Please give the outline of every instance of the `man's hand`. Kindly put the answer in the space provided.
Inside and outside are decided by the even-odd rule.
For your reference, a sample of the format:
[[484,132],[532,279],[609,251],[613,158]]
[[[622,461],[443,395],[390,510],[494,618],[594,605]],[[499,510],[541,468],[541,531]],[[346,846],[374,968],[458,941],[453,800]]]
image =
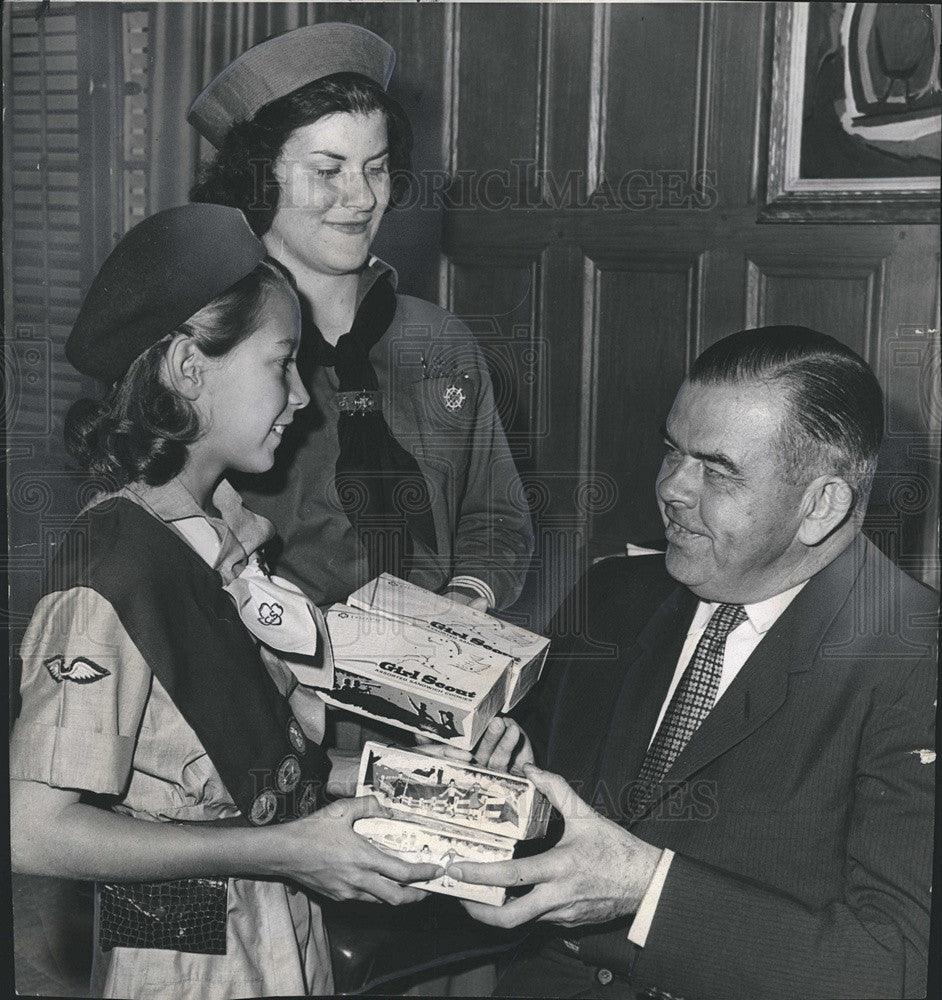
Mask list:
[[417,749],[423,753],[461,763],[474,763],[485,768],[506,772],[513,766],[518,772],[526,763],[533,763],[534,756],[531,744],[526,734],[514,720],[505,716],[498,716],[491,720],[473,753],[468,751],[437,743],[417,733],[415,739]]
[[354,899],[395,904],[411,903],[423,899],[428,893],[402,884],[438,878],[443,872],[442,866],[434,864],[413,864],[383,852],[353,830],[354,821],[363,817],[391,815],[372,795],[332,802],[306,818],[272,827],[267,830],[276,845],[276,874],[299,883],[329,898],[339,900]]
[[455,603],[471,607],[484,612],[488,611],[488,603],[486,598],[482,596],[472,596],[471,594],[456,590],[449,589],[443,592],[442,596]]
[[461,903],[472,917],[487,924],[507,928],[535,920],[548,921],[567,927],[599,923],[634,913],[639,907],[662,852],[597,813],[559,776],[529,765],[524,768],[525,773],[561,813],[565,823],[564,834],[556,846],[537,856],[492,863],[459,862],[448,867],[447,876],[470,883],[503,886],[534,885],[528,895],[508,900],[501,907],[467,901]]

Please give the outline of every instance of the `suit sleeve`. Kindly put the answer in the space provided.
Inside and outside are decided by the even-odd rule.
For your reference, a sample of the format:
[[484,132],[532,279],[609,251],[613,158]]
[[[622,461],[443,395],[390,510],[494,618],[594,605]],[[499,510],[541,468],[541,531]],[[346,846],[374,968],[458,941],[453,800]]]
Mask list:
[[463,576],[482,580],[494,593],[496,608],[507,607],[520,595],[533,547],[533,532],[517,470],[509,449],[497,409],[491,378],[479,349],[468,332],[476,364],[475,378],[476,384],[474,420],[468,447],[466,477],[455,530],[455,567],[453,578],[457,584]]
[[634,965],[633,984],[684,996],[817,997],[924,997],[927,965],[932,852],[936,675],[934,661],[923,661],[886,700],[872,708],[859,751],[853,812],[844,847],[845,892],[841,900],[814,910],[783,893],[677,853],[673,860],[645,944]]

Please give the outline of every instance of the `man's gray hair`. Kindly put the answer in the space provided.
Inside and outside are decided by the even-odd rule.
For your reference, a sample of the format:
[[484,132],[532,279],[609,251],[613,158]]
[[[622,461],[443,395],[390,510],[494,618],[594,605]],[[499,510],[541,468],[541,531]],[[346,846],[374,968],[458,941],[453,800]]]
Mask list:
[[770,326],[737,332],[717,342],[697,357],[689,376],[690,383],[711,384],[758,382],[771,384],[783,391],[788,419],[782,433],[782,457],[786,478],[793,483],[803,483],[828,472],[841,476],[854,491],[856,515],[863,517],[883,435],[884,419],[883,393],[873,371],[859,355],[832,337],[809,328],[794,326]]

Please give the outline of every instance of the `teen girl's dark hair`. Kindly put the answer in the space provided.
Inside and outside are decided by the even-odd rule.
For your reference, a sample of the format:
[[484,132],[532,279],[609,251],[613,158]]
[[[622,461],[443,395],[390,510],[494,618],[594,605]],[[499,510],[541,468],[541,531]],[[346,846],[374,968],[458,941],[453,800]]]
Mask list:
[[161,376],[163,360],[175,332],[190,336],[207,357],[222,357],[256,329],[267,300],[273,289],[291,287],[283,273],[265,261],[254,270],[193,315],[175,331],[140,354],[104,400],[81,399],[72,406],[66,417],[64,435],[67,449],[83,468],[115,480],[120,485],[140,479],[154,487],[166,483],[183,469],[187,447],[202,433],[194,407],[165,383]]
[[202,166],[199,178],[190,193],[191,201],[213,203],[236,207],[244,213],[256,235],[261,237],[270,228],[278,207],[280,190],[272,168],[290,133],[327,115],[340,112],[364,114],[380,111],[385,115],[388,134],[389,163],[392,185],[390,208],[410,185],[412,142],[411,125],[402,107],[369,78],[356,73],[339,73],[316,80],[262,107],[251,120],[235,123],[214,158]]

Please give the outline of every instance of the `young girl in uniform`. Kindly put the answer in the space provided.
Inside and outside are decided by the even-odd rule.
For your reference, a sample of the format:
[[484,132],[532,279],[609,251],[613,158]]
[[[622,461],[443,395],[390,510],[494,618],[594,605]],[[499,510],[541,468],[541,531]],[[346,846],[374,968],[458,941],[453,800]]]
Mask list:
[[217,998],[331,993],[333,988],[326,938],[315,896],[406,903],[425,895],[405,883],[439,876],[440,866],[410,864],[380,852],[352,830],[354,819],[383,812],[372,797],[323,803],[332,763],[319,746],[324,727],[323,703],[295,677],[330,686],[331,660],[317,633],[317,613],[296,587],[266,575],[255,553],[274,533],[271,523],[245,509],[225,477],[227,470],[258,472],[270,468],[284,429],[309,399],[295,368],[300,326],[298,300],[236,208],[194,204],[156,214],[121,240],[94,282],[66,347],[69,360],[82,372],[112,384],[107,400],[74,407],[66,430],[71,449],[91,471],[114,477],[118,488],[88,508],[63,539],[21,649],[23,706],[11,744],[13,867],[20,872],[97,881],[93,996]]

